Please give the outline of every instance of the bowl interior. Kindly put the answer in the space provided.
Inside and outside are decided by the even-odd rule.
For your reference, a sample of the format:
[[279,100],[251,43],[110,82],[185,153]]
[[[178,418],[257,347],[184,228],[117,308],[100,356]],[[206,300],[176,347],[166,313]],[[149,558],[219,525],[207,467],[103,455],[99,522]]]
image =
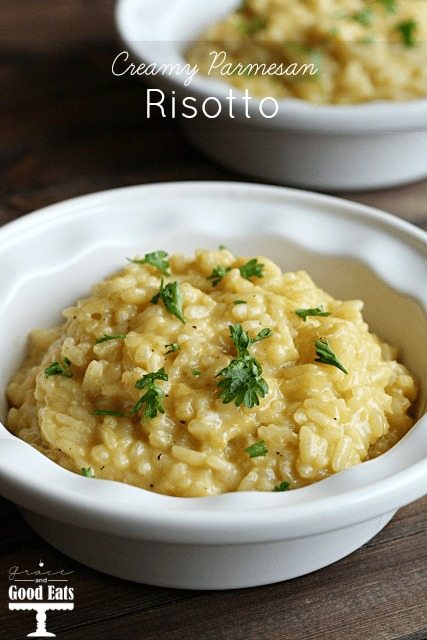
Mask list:
[[[420,414],[426,407],[427,354],[427,292],[419,287],[426,279],[425,234],[402,221],[358,205],[332,198],[287,189],[231,183],[173,183],[116,190],[75,199],[23,218],[0,230],[0,287],[4,296],[0,311],[0,360],[1,414],[4,421],[6,413],[5,387],[24,356],[29,330],[53,325],[61,320],[61,310],[89,292],[92,284],[126,264],[126,257],[159,249],[174,252],[192,253],[196,247],[213,248],[225,243],[235,254],[268,256],[286,270],[307,270],[316,282],[335,297],[343,299],[361,298],[365,301],[365,319],[382,338],[400,346],[403,359],[420,382]],[[344,473],[339,483],[333,478],[301,491],[301,496],[323,496],[331,492],[346,492],[356,480],[359,488],[372,477],[384,479],[425,458],[425,445],[418,444],[388,466],[376,460]],[[28,453],[29,464],[44,465],[47,478],[68,477],[79,494],[82,479],[53,465],[35,451]],[[298,496],[280,497],[274,494],[261,502],[241,498],[239,505],[275,506],[279,499],[298,503]],[[139,496],[148,492],[122,486],[113,495]],[[148,504],[160,504],[174,499],[150,494]],[[230,496],[220,496],[216,504],[227,505]],[[98,491],[94,499],[99,499],[99,483],[109,485],[107,481],[97,481]],[[87,482],[83,492],[87,500]],[[364,468],[373,470],[366,475]]]

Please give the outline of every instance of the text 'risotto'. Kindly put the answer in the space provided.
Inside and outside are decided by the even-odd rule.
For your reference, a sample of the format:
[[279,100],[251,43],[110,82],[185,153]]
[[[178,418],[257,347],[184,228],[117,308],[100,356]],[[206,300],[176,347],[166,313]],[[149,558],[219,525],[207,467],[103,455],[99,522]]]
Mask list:
[[417,393],[415,383],[407,369],[396,361],[396,350],[370,333],[362,317],[362,301],[337,301],[316,286],[304,271],[284,273],[270,259],[235,257],[228,249],[197,251],[194,258],[157,251],[131,261],[120,271],[94,286],[91,295],[64,311],[66,323],[52,329],[33,330],[29,357],[9,386],[8,428],[62,466],[83,475],[113,479],[172,496],[205,496],[244,490],[279,491],[303,486],[375,456],[390,448],[414,424],[409,414]]

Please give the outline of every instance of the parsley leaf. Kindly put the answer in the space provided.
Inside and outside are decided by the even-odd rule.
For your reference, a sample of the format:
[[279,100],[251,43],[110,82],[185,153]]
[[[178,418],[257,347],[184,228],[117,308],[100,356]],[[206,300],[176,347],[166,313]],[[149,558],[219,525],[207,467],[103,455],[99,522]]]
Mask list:
[[242,356],[246,354],[251,343],[251,340],[248,334],[244,330],[241,324],[239,323],[234,325],[229,325],[229,330],[231,338],[236,348],[238,355]]
[[183,298],[179,283],[177,281],[163,285],[163,278],[161,281],[160,290],[151,300],[152,304],[157,304],[160,299],[162,300],[165,307],[168,312],[178,318],[181,322],[185,323],[182,306],[183,302]]
[[255,338],[251,338],[244,330],[241,324],[240,323],[229,326],[230,335],[235,346],[237,350],[238,355],[241,356],[248,355],[248,349],[251,345],[264,339],[272,335],[271,329],[267,328],[260,331]]
[[285,481],[283,481],[278,485],[277,485],[273,488],[273,492],[280,492],[288,490],[290,483]]
[[219,283],[228,272],[231,271],[231,267],[218,266],[214,268],[209,276],[207,276],[207,280],[211,280],[213,288],[219,284]]
[[253,17],[251,18],[243,19],[239,20],[236,24],[237,28],[244,33],[249,36],[260,30],[264,29],[266,27],[267,23],[265,19],[261,17]]
[[236,305],[247,304],[247,301],[243,300],[236,300],[232,302],[234,303],[232,304]]
[[225,405],[233,401],[236,406],[243,404],[250,409],[255,405],[259,405],[259,397],[263,398],[268,392],[268,386],[265,380],[261,377],[262,371],[261,366],[256,359],[251,356],[248,355],[232,360],[231,363],[217,374],[224,377],[217,385],[221,390],[220,396]]
[[267,455],[268,451],[268,450],[263,440],[256,442],[244,449],[249,455],[250,458],[259,457]]
[[201,371],[200,369],[196,368],[194,370],[193,368],[191,372],[192,374],[192,375],[196,377],[200,376],[202,372]]
[[414,47],[416,43],[415,34],[418,25],[416,21],[412,20],[408,20],[400,23],[396,25],[396,29],[400,32],[402,39],[406,47]]
[[167,276],[171,275],[169,271],[170,266],[169,263],[166,259],[168,253],[162,250],[161,250],[145,254],[144,259],[128,259],[130,263],[141,264],[148,264],[158,269],[162,273]]
[[168,376],[163,367],[156,372],[150,373],[145,375],[134,384],[137,389],[146,389],[146,392],[140,399],[132,409],[132,413],[136,413],[140,411],[143,405],[146,405],[142,416],[145,418],[154,418],[158,413],[164,413],[163,401],[164,393],[159,387],[160,386],[154,384],[156,380],[168,381]]
[[105,409],[98,409],[92,412],[94,415],[124,417],[130,417],[136,414],[145,406],[143,417],[150,419],[156,417],[157,413],[164,413],[163,401],[164,393],[155,383],[156,380],[168,381],[168,376],[163,367],[157,371],[145,375],[134,384],[137,389],[146,389],[146,393],[142,396],[130,411],[126,412]]
[[361,44],[368,45],[372,44],[377,41],[376,40],[375,35],[374,37],[373,33],[362,38],[360,41]]
[[243,265],[238,268],[242,277],[249,280],[252,277],[256,277],[260,278],[263,277],[263,271],[264,265],[258,262],[258,258],[253,258]]
[[360,24],[363,26],[367,27],[371,25],[374,18],[374,13],[372,9],[368,7],[365,7],[365,8],[355,14],[354,14],[353,18]]
[[169,343],[171,344],[166,344],[165,347],[168,348],[169,346],[169,350],[164,354],[166,355],[180,350],[180,345],[177,343]]
[[51,363],[44,371],[46,377],[57,375],[62,375],[65,377],[70,378],[72,377],[72,373],[70,369],[71,361],[67,358],[63,358],[63,365],[57,361]]
[[266,338],[272,334],[271,329],[262,329],[255,338],[250,338],[239,324],[229,326],[230,334],[237,351],[237,357],[232,360],[229,365],[220,371],[217,375],[223,378],[217,385],[220,390],[220,395],[225,405],[233,401],[236,406],[243,404],[250,409],[255,405],[259,405],[259,398],[265,397],[269,390],[267,382],[262,377],[262,368],[260,364],[254,357],[250,355],[248,350],[251,344]]
[[92,467],[89,467],[85,468],[81,468],[81,475],[85,476],[86,477],[95,477],[94,471]]
[[255,338],[251,338],[251,343],[255,343],[260,341],[272,335],[272,330],[269,328],[265,328],[260,331]]
[[96,339],[94,344],[99,344],[107,341],[119,339],[123,339],[127,338],[125,334],[115,334],[111,335],[107,334],[103,334],[103,336]]
[[165,413],[162,399],[164,395],[163,391],[158,388],[158,386],[153,386],[149,388],[144,396],[138,402],[133,409],[133,413],[139,412],[144,404],[145,408],[143,412],[143,417],[147,419],[151,419],[157,416],[157,413]]
[[295,310],[295,312],[299,317],[303,319],[304,323],[306,321],[307,317],[312,316],[321,316],[323,317],[332,315],[324,310],[323,305],[319,305],[318,307],[314,308],[304,308]]
[[153,372],[145,375],[139,380],[135,383],[135,387],[138,389],[152,388],[151,387],[156,380],[168,381],[168,376],[163,367],[156,372]]
[[384,7],[387,11],[389,13],[395,13],[396,9],[396,0],[378,0]]
[[342,363],[338,359],[329,346],[328,341],[321,339],[323,340],[316,340],[315,342],[316,354],[318,357],[315,362],[319,362],[337,367],[346,374],[348,374],[348,372]]
[[[243,265],[239,266],[239,270],[242,277],[249,280],[252,277],[262,277],[264,265],[258,262],[258,258],[253,258]],[[206,278],[212,282],[212,286],[217,286],[228,272],[233,268],[229,266],[227,267],[219,265],[213,269],[211,274]]]

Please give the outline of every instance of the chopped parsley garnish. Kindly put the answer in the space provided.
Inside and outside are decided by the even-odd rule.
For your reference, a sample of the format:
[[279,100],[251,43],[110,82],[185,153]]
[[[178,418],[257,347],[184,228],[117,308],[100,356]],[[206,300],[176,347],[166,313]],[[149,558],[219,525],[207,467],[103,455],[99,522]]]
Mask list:
[[[255,277],[262,278],[264,265],[258,262],[258,258],[254,258],[239,267],[240,275],[244,278],[249,280],[250,278]],[[229,266],[227,267],[219,265],[213,269],[211,274],[206,278],[212,282],[212,286],[217,286],[228,272],[233,268]]]
[[81,475],[85,476],[86,477],[95,477],[94,471],[92,467],[89,467],[85,468],[81,468]]
[[191,372],[192,374],[192,375],[196,377],[200,376],[202,372],[201,371],[200,369],[196,368],[194,370],[193,368]]
[[72,373],[70,369],[71,362],[68,358],[64,358],[62,364],[57,361],[51,363],[44,371],[46,377],[58,375],[62,375],[65,377],[70,378],[72,377]]
[[232,302],[234,303],[232,304],[236,305],[247,304],[247,301],[243,300],[236,300]]
[[97,409],[92,412],[92,415],[105,416],[124,417],[128,417],[132,415],[132,412],[125,412],[117,410],[103,409]]
[[361,44],[368,45],[372,44],[377,41],[376,40],[375,35],[374,37],[373,33],[362,38],[360,41]]
[[259,457],[267,455],[268,451],[268,450],[263,440],[256,442],[244,449],[249,455],[250,458]]
[[337,367],[346,374],[348,374],[348,372],[342,363],[338,359],[331,349],[327,341],[322,339],[315,341],[316,355],[317,355],[316,362],[319,362]]
[[163,278],[161,281],[160,290],[151,300],[152,304],[157,304],[160,299],[161,299],[167,311],[171,314],[178,318],[181,322],[185,323],[182,306],[183,302],[183,298],[179,283],[177,281],[163,285]]
[[138,389],[152,388],[151,387],[156,380],[168,381],[168,376],[163,367],[156,372],[153,372],[146,374],[140,379],[135,383],[135,387]]
[[373,21],[374,17],[374,13],[372,9],[368,7],[365,7],[365,8],[355,14],[354,14],[353,18],[360,24],[363,26],[367,27],[371,25]]
[[142,416],[145,418],[154,418],[158,413],[164,413],[163,401],[164,393],[155,382],[157,380],[168,381],[168,376],[163,367],[156,372],[151,373],[144,375],[141,379],[136,382],[135,387],[138,389],[146,389],[146,393],[141,398],[132,409],[132,413],[136,413],[140,411],[143,405],[146,405]]
[[157,371],[145,375],[134,384],[137,389],[145,389],[146,393],[142,396],[130,411],[126,412],[104,409],[98,409],[93,411],[93,415],[123,417],[130,417],[140,412],[144,405],[143,417],[149,419],[156,417],[157,413],[164,413],[163,401],[164,393],[160,387],[154,383],[157,380],[168,381],[168,376],[163,367]]
[[262,373],[262,367],[256,359],[248,355],[232,360],[229,365],[218,373],[224,378],[217,384],[221,391],[220,395],[225,405],[233,401],[237,407],[243,404],[250,409],[255,405],[259,405],[259,397],[263,398],[268,392],[268,386],[266,381],[261,377]]
[[330,313],[324,310],[323,305],[319,305],[318,307],[314,308],[304,308],[295,310],[295,312],[299,317],[303,319],[304,323],[308,317],[313,316],[320,316],[324,317],[330,315]]
[[273,488],[273,492],[280,492],[288,490],[290,483],[285,481],[283,481],[278,485],[277,485]]
[[251,345],[264,339],[272,335],[271,329],[267,328],[263,329],[259,332],[255,338],[251,338],[244,330],[241,324],[236,324],[231,326],[230,324],[229,329],[232,340],[237,350],[239,356],[243,356],[248,355],[248,349]]
[[258,258],[253,258],[243,265],[238,268],[242,277],[249,280],[252,277],[256,277],[260,278],[263,277],[263,271],[264,265],[258,262]]
[[211,273],[207,278],[207,280],[211,281],[213,287],[217,286],[219,283],[228,272],[231,271],[231,267],[218,266],[213,269]]
[[165,345],[165,348],[169,348],[169,350],[164,354],[167,355],[171,353],[176,352],[180,350],[180,345],[177,343],[171,343]]
[[313,65],[313,71],[308,75],[298,75],[294,77],[294,81],[298,82],[303,81],[311,82],[314,81],[318,81],[323,71],[324,63],[324,57],[322,51],[318,48],[295,43],[296,42],[285,42],[284,45],[285,50],[298,56],[299,59],[301,56],[305,63]]
[[266,20],[264,18],[255,16],[250,18],[243,18],[238,21],[236,25],[238,29],[244,33],[249,36],[265,28],[267,24]]
[[400,32],[402,40],[407,47],[414,47],[416,43],[415,37],[415,33],[417,29],[417,22],[413,20],[407,20],[396,25],[396,29]]
[[171,275],[169,271],[170,266],[169,263],[166,259],[168,253],[162,250],[161,250],[145,254],[144,259],[128,259],[131,263],[140,264],[148,264],[158,269],[162,273],[167,276]]
[[107,341],[125,339],[127,335],[123,334],[112,334],[114,335],[103,334],[103,336],[95,340],[95,344],[99,344]]
[[389,13],[395,13],[396,9],[396,0],[378,0],[384,7]]
[[303,75],[302,78],[308,80],[312,79],[318,81],[322,74],[325,62],[324,56],[321,50],[316,48],[310,48],[308,51],[308,63],[313,65],[315,72],[312,77],[311,75],[307,76]]
[[232,360],[229,365],[220,371],[217,375],[223,378],[217,385],[220,390],[220,395],[225,405],[233,401],[237,407],[243,404],[250,409],[255,405],[259,405],[259,398],[265,397],[269,390],[267,382],[262,377],[262,368],[260,364],[254,357],[250,355],[248,350],[251,344],[255,343],[268,337],[272,334],[271,330],[267,328],[260,331],[255,338],[250,338],[239,324],[229,326],[230,334],[237,351],[237,357]]

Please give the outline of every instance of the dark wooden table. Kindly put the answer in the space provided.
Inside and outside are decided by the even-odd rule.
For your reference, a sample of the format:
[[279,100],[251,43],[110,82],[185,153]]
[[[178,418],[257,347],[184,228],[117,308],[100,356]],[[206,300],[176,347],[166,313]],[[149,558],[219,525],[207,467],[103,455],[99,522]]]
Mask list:
[[[187,145],[173,120],[144,120],[142,107],[144,92],[136,79],[113,77],[110,71],[112,59],[121,49],[114,32],[111,0],[0,0],[0,223],[5,223],[42,206],[92,191],[133,184],[174,180],[237,179],[233,175],[212,164]],[[30,530],[12,504],[0,499],[0,639],[17,640],[34,630],[34,612],[12,612],[8,610],[8,573],[10,566],[34,567],[41,558],[49,569],[74,571],[71,581],[75,589],[75,608],[72,612],[50,613],[47,626],[65,640],[133,638],[140,640],[364,640],[423,640],[427,639],[427,497],[401,510],[388,526],[368,544],[339,563],[307,576],[275,585],[232,592],[194,592],[157,588],[120,581],[83,567],[55,551]],[[411,185],[381,192],[345,194],[350,199],[379,206],[427,229],[427,180]]]

